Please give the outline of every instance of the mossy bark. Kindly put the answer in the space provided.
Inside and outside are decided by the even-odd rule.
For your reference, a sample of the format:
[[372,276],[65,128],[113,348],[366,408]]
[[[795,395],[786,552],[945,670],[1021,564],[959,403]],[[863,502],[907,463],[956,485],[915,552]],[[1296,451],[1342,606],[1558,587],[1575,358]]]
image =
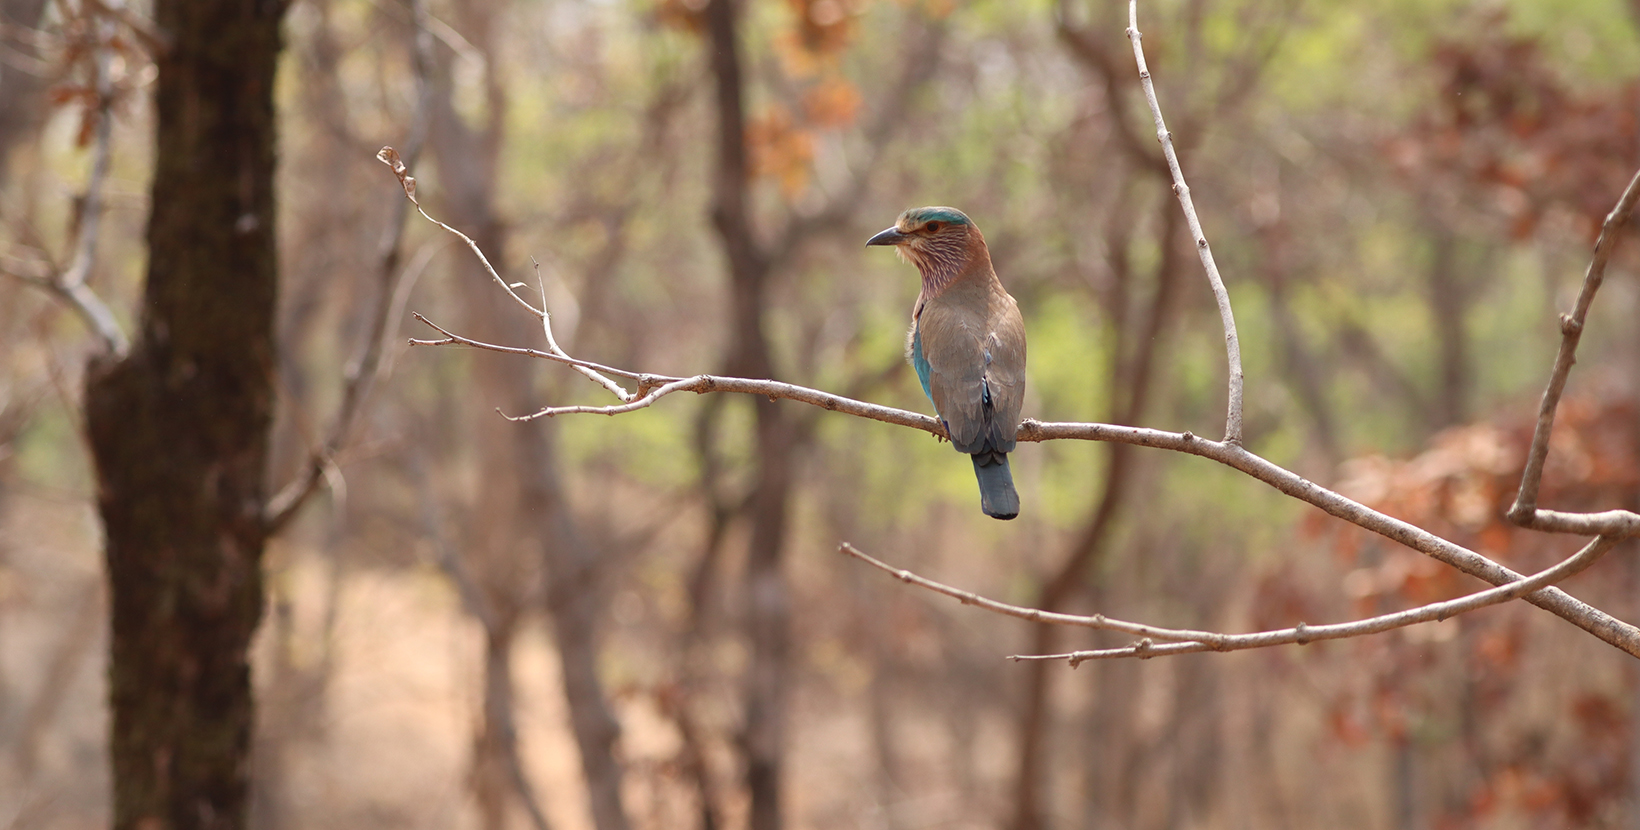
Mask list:
[[86,426],[96,468],[112,604],[109,676],[115,828],[236,828],[245,826],[253,707],[247,651],[262,610],[263,501],[268,439],[273,410],[277,267],[274,226],[275,121],[273,88],[284,3],[253,0],[158,0],[155,21],[173,40],[160,59],[155,98],[157,138],[148,235],[149,259],[137,337],[129,356],[93,362],[86,379]]

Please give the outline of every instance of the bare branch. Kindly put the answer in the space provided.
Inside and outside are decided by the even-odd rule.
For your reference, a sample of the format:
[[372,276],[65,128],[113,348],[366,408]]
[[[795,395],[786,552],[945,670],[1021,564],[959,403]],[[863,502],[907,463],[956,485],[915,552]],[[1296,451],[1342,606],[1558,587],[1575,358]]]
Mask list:
[[99,41],[91,60],[96,101],[91,170],[82,197],[70,264],[62,271],[41,261],[32,270],[46,273],[28,273],[0,260],[0,272],[53,294],[73,308],[99,340],[104,350],[117,359],[129,353],[130,342],[111,310],[87,283],[95,263],[96,245],[104,206],[103,191],[111,163],[113,86],[110,73],[110,49],[105,41],[112,36],[110,24],[99,20],[94,26]]
[[[1206,631],[1164,628],[1110,618],[1102,614],[1088,616],[1057,613],[1002,603],[887,565],[845,542],[840,545],[840,551],[891,574],[903,581],[996,613],[1036,622],[1122,632],[1145,638],[1126,648],[1074,652],[1050,655],[1013,655],[1010,660],[1069,660],[1073,667],[1088,659],[1158,656],[1198,652],[1242,650],[1367,635],[1420,623],[1441,620],[1520,597],[1585,570],[1620,541],[1612,537],[1598,537],[1573,556],[1524,580],[1454,599],[1346,623],[1316,626],[1301,624],[1291,628],[1237,635]],[[1173,641],[1160,646],[1155,640]]]
[[1007,604],[925,578],[907,570],[895,568],[861,551],[849,543],[840,543],[839,551],[891,574],[902,581],[954,598],[966,605],[971,605],[1000,614],[1034,622],[1116,631],[1157,639],[1177,641],[1212,641],[1229,636],[1212,632],[1169,629],[1114,619],[1101,614],[1089,616],[1067,614]]
[[399,180],[406,196],[423,217],[461,239],[474,253],[490,276],[516,302],[537,317],[544,317],[545,311],[536,308],[517,294],[512,285],[499,275],[479,246],[473,239],[460,231],[430,216],[417,200],[415,179],[408,174],[408,167],[393,147],[385,145],[377,154],[377,158],[389,167]]
[[[1522,580],[1450,600],[1346,623],[1312,626],[1301,623],[1291,628],[1237,635],[1208,631],[1165,628],[1111,618],[1099,613],[1091,616],[1056,613],[999,602],[893,567],[862,552],[847,542],[841,544],[838,550],[912,584],[995,613],[1035,622],[1121,632],[1144,637],[1141,641],[1125,648],[1043,655],[1011,655],[1010,660],[1069,660],[1073,667],[1085,660],[1135,656],[1146,657],[1199,652],[1241,650],[1367,635],[1425,622],[1437,621],[1518,598],[1586,570],[1621,540],[1601,535],[1568,559]],[[1173,641],[1159,647],[1154,640]]]
[[[594,368],[576,363],[569,363],[576,371],[598,384],[624,402],[631,402],[637,396],[628,392],[620,385]],[[562,358],[570,359],[557,343],[552,330],[550,313],[544,313],[541,317],[543,332],[550,352]],[[536,272],[543,309],[547,304],[545,283],[541,275],[540,263],[532,257],[531,260]]]
[[[619,398],[624,402],[630,402],[640,395],[629,392],[601,372],[623,373],[572,359],[558,346],[552,331],[550,314],[545,311],[546,293],[539,262],[532,258],[540,287],[542,309],[537,309],[519,296],[514,290],[515,286],[506,282],[496,271],[475,241],[460,231],[432,217],[422,208],[415,194],[415,179],[408,175],[408,163],[402,161],[394,148],[387,146],[378,151],[377,158],[390,167],[399,180],[409,201],[423,217],[464,241],[479,259],[487,272],[512,298],[539,318],[549,350],[547,354],[535,353],[531,350],[533,356],[557,358]],[[421,321],[448,335],[455,341],[478,347],[509,351],[503,347],[496,347],[456,337],[418,315],[414,315]],[[411,345],[444,345],[436,342],[411,340]]]
[[1231,304],[1197,215],[1174,148],[1171,133],[1167,130],[1141,46],[1142,36],[1137,27],[1137,0],[1130,0],[1128,36],[1131,42],[1143,89],[1156,126],[1158,140],[1161,144],[1174,184],[1173,189],[1181,205],[1220,312],[1227,350],[1228,372],[1228,409],[1225,442],[1240,446],[1243,438],[1243,374],[1238,337]]
[[1605,218],[1581,291],[1571,314],[1560,316],[1562,340],[1541,406],[1521,484],[1515,501],[1506,516],[1517,525],[1542,531],[1579,534],[1602,533],[1634,535],[1640,527],[1640,515],[1623,509],[1590,514],[1563,513],[1537,509],[1537,500],[1557,408],[1564,390],[1592,301],[1603,281],[1607,263],[1618,242],[1618,233],[1628,221],[1640,199],[1640,171],[1636,172],[1614,207]]
[[[1018,438],[1022,441],[1069,439],[1115,441],[1183,452],[1214,460],[1246,474],[1290,496],[1313,505],[1334,516],[1411,548],[1454,568],[1497,586],[1521,580],[1524,576],[1484,556],[1402,520],[1396,519],[1301,477],[1237,445],[1204,439],[1190,434],[1102,424],[1047,423],[1028,420],[1021,425]],[[1564,619],[1633,656],[1640,657],[1640,629],[1567,595],[1558,588],[1549,587],[1528,595],[1524,599]],[[1612,533],[1618,539],[1635,534]]]
[[[412,339],[408,341],[411,346],[428,346],[461,345],[509,354],[533,357],[561,363],[575,367],[586,367],[603,374],[628,378],[643,384],[656,385],[678,379],[665,376],[631,372],[569,357],[565,355],[526,348],[505,346],[478,341],[455,334],[429,320],[419,313],[412,312],[412,317],[445,335],[443,340],[424,340]],[[623,396],[631,396],[622,389]]]
[[[1009,658],[1016,661],[1039,660],[1067,660],[1072,667],[1089,660],[1135,657],[1144,658],[1209,651],[1232,651],[1292,644],[1306,645],[1311,642],[1368,635],[1427,622],[1442,621],[1458,615],[1515,599],[1585,570],[1618,543],[1618,539],[1602,536],[1593,540],[1568,559],[1518,582],[1486,590],[1455,599],[1346,623],[1312,626],[1301,623],[1292,628],[1238,635],[1210,634],[1206,638],[1157,644],[1150,636],[1124,648],[1079,651],[1053,655],[1014,655]],[[1195,633],[1164,630],[1169,635]]]
[[[1078,440],[1109,441],[1183,452],[1218,461],[1339,518],[1383,536],[1496,586],[1522,581],[1522,575],[1482,555],[1307,480],[1245,449],[1238,442],[1205,440],[1189,432],[1179,433],[1136,427],[1089,423],[1049,423],[1027,419],[1019,426],[1019,441]],[[945,434],[935,418],[778,381],[707,375],[684,378],[635,373],[538,350],[491,344],[456,335],[415,313],[415,317],[446,336],[440,341],[411,340],[411,345],[461,345],[590,368],[601,373],[638,381],[638,393],[620,405],[549,407],[527,416],[505,416],[514,421],[568,414],[622,414],[645,408],[672,392],[730,392],[793,400],[846,414],[925,431],[944,439]],[[1526,595],[1526,599],[1628,653],[1640,658],[1640,629],[1578,600],[1551,586]],[[1605,534],[1619,539],[1640,534],[1640,523]]]

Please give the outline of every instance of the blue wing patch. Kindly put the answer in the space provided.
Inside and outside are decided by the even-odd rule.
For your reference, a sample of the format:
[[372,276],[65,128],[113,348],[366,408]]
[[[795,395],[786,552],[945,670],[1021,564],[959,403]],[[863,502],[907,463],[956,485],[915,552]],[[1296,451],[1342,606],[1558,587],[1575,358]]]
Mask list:
[[932,401],[932,396],[930,383],[931,365],[924,355],[920,335],[920,325],[915,325],[913,331],[911,361],[920,381],[925,395]]

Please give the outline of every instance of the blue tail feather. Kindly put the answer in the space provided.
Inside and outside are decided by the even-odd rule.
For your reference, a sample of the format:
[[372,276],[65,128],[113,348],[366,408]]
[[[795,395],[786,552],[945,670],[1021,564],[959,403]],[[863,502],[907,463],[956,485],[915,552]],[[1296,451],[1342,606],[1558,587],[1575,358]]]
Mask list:
[[1012,477],[1006,453],[994,452],[983,452],[971,456],[980,491],[982,510],[987,516],[1002,520],[1014,519],[1019,513],[1019,499]]

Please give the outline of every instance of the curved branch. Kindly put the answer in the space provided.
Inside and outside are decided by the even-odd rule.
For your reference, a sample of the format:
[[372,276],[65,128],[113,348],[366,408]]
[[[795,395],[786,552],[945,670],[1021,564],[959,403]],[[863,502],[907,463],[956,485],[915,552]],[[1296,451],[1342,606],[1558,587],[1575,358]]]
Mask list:
[[[1424,622],[1437,621],[1518,598],[1584,571],[1619,542],[1616,538],[1600,536],[1564,561],[1520,581],[1454,599],[1345,623],[1311,626],[1301,623],[1291,628],[1235,635],[1209,631],[1164,628],[1110,618],[1102,614],[1087,616],[1056,613],[999,602],[893,567],[866,554],[846,542],[840,545],[840,551],[895,576],[900,580],[999,614],[1037,622],[1123,632],[1145,638],[1125,648],[1081,651],[1049,655],[1012,655],[1010,660],[1068,660],[1073,667],[1089,659],[1160,656],[1208,651],[1232,651],[1368,635]],[[1154,640],[1174,641],[1159,646]]]
[[408,174],[408,167],[394,148],[390,146],[384,146],[376,154],[377,159],[388,166],[398,179],[407,197],[418,212],[426,219],[462,240],[473,252],[489,275],[513,300],[539,318],[545,316],[545,311],[536,308],[516,293],[513,286],[500,276],[477,243],[469,236],[449,225],[429,215],[421,205],[416,195],[416,179]]
[[1612,533],[1632,535],[1640,524],[1640,515],[1623,509],[1591,514],[1563,513],[1537,509],[1537,500],[1556,412],[1569,375],[1592,302],[1603,281],[1606,265],[1619,239],[1618,232],[1629,220],[1640,198],[1640,171],[1637,171],[1614,207],[1605,218],[1573,312],[1560,318],[1562,340],[1542,403],[1517,498],[1506,516],[1517,525],[1542,531],[1579,534]]
[[1228,406],[1225,441],[1230,444],[1241,445],[1243,438],[1243,374],[1237,330],[1230,301],[1196,212],[1175,151],[1171,133],[1167,130],[1141,46],[1142,36],[1137,27],[1137,0],[1129,0],[1130,25],[1126,31],[1131,42],[1142,86],[1174,184],[1173,189],[1181,205],[1220,313],[1227,350],[1228,374]]
[[[412,346],[432,346],[461,345],[508,354],[533,357],[560,363],[578,368],[588,368],[604,374],[623,377],[643,383],[647,380],[656,383],[664,383],[677,379],[665,376],[631,372],[569,357],[561,352],[545,352],[535,349],[497,345],[460,336],[432,322],[419,313],[411,312],[412,317],[445,335],[444,340],[424,340],[412,339],[407,342]],[[617,396],[624,398],[631,396],[623,388]]]
[[1425,622],[1442,621],[1458,615],[1515,599],[1585,570],[1618,543],[1618,539],[1602,536],[1593,540],[1568,559],[1518,582],[1486,590],[1455,599],[1346,623],[1312,626],[1301,623],[1292,628],[1238,635],[1162,630],[1169,635],[1205,633],[1210,636],[1185,641],[1156,644],[1150,636],[1124,648],[1088,650],[1052,655],[1012,655],[1009,659],[1017,661],[1040,660],[1067,660],[1072,668],[1085,661],[1129,657],[1145,658],[1208,651],[1232,651],[1292,644],[1305,645],[1314,641],[1370,635]]
[[888,573],[902,581],[956,599],[966,605],[971,605],[1000,614],[1034,622],[1115,631],[1156,639],[1176,641],[1200,641],[1209,642],[1229,636],[1213,632],[1163,628],[1111,618],[1101,614],[1087,616],[1061,613],[1003,603],[920,576],[910,571],[893,567],[861,551],[847,541],[839,545],[839,551]]

